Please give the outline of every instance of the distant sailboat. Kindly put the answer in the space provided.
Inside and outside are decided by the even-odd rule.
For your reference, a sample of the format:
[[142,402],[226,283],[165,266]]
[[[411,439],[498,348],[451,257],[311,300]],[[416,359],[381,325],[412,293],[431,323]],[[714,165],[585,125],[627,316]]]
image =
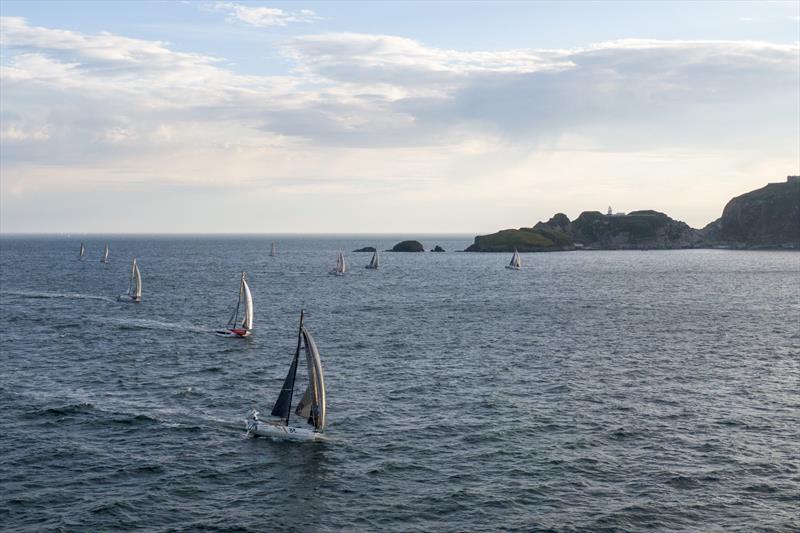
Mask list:
[[[242,338],[250,335],[253,325],[254,313],[252,295],[246,279],[246,273],[242,272],[240,285],[239,296],[236,307],[230,320],[227,325],[227,329],[221,330],[217,330],[215,333],[221,336]],[[243,307],[243,314],[241,320],[238,319],[239,311]]]
[[276,243],[272,241],[271,248],[269,255],[271,257],[275,257],[277,253],[276,248]]
[[377,249],[373,254],[372,258],[370,262],[365,268],[370,269],[378,269],[379,267],[379,257]]
[[510,263],[506,267],[507,269],[520,270],[522,266],[521,258],[516,248],[515,247]]
[[109,261],[109,247],[106,243],[103,254],[100,260],[101,263],[108,263]]
[[343,275],[347,272],[347,268],[345,260],[341,251],[339,251],[337,255],[336,265],[334,269],[333,269],[328,273],[335,275],[339,275],[339,276]]
[[80,246],[79,255],[79,259],[82,259],[85,255],[85,247],[83,242],[81,242]]
[[134,258],[132,262],[132,268],[129,283],[129,287],[126,293],[117,297],[121,301],[127,301],[137,303],[141,302],[142,290],[142,285],[141,276],[136,259]]
[[[254,408],[246,421],[246,428],[249,434],[256,436],[288,438],[306,440],[320,439],[326,423],[326,403],[324,378],[320,355],[314,340],[303,324],[304,314],[301,312],[296,351],[280,392],[271,413],[277,419],[273,421],[263,421],[258,418],[259,414]],[[294,389],[301,347],[305,350],[309,383],[294,412],[314,428],[289,426]]]

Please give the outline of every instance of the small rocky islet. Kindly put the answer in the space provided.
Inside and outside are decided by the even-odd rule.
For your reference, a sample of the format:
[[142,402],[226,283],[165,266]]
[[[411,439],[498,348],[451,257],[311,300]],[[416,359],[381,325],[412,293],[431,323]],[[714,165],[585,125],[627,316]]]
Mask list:
[[475,236],[474,243],[464,251],[481,252],[511,252],[515,249],[522,252],[562,251],[584,249],[598,250],[714,248],[757,249],[800,249],[800,176],[788,176],[785,182],[774,183],[734,198],[727,203],[720,218],[701,229],[696,229],[663,213],[652,210],[634,211],[626,214],[594,211],[585,211],[572,221],[563,213],[558,213],[545,222],[540,222],[529,228],[507,229],[488,235]]

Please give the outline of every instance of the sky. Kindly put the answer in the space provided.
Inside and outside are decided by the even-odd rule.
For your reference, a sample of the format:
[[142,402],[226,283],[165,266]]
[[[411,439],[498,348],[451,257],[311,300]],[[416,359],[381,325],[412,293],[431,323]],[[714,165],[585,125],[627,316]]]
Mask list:
[[503,228],[528,227],[561,211],[574,220],[582,211],[657,209],[698,228],[718,218],[728,199],[800,172],[800,1],[781,2],[351,2],[139,1],[49,2],[0,0],[0,233],[488,233]]

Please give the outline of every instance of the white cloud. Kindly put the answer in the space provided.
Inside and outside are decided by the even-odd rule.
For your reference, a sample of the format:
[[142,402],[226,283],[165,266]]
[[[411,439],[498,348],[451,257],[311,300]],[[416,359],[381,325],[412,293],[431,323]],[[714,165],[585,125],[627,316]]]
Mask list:
[[[129,38],[106,33],[91,34],[32,26],[22,18],[0,18],[3,58],[0,75],[3,188],[21,198],[36,191],[81,183],[88,187],[108,187],[109,195],[132,184],[221,190],[238,189],[285,198],[324,190],[341,197],[393,196],[392,201],[460,202],[451,219],[462,226],[433,225],[430,229],[468,229],[474,214],[458,210],[480,209],[486,195],[503,204],[502,190],[535,191],[546,177],[577,176],[596,166],[608,176],[616,170],[637,195],[647,193],[642,180],[663,180],[673,172],[700,177],[686,158],[673,158],[674,153],[711,154],[701,171],[723,175],[733,166],[764,169],[753,160],[770,160],[770,170],[798,158],[800,104],[797,100],[799,46],[756,42],[621,40],[574,49],[467,51],[436,48],[405,37],[344,33],[292,38],[281,48],[294,65],[291,73],[283,76],[240,75],[220,57],[174,51],[167,43]],[[658,172],[642,177],[648,161],[658,166]],[[625,168],[626,156],[637,163]],[[379,197],[370,200],[386,208]]]
[[286,26],[291,23],[299,22],[306,23],[313,23],[322,19],[312,11],[307,9],[291,12],[276,8],[253,6],[248,6],[232,2],[217,2],[211,6],[212,10],[225,12],[228,14],[227,19],[230,22],[242,22],[249,25],[257,27]]

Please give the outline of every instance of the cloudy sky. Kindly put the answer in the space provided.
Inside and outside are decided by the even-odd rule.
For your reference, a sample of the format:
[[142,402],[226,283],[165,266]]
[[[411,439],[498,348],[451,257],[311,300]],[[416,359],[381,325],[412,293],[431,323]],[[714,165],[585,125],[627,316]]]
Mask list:
[[800,4],[796,2],[517,2],[513,3],[405,2],[46,2],[2,0],[0,42],[0,232],[232,232],[485,233],[501,228],[529,226],[560,211],[573,218],[585,210],[658,209],[699,228],[717,217],[729,198],[800,172]]

